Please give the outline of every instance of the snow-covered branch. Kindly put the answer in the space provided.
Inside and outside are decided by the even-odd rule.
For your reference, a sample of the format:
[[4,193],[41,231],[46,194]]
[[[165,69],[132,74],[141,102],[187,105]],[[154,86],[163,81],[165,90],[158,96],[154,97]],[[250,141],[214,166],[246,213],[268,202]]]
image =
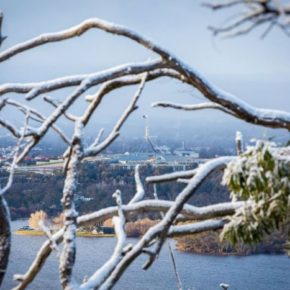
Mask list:
[[[37,253],[37,254],[34,260],[25,274],[24,274],[19,275],[18,273],[14,279],[20,282],[19,283],[15,288],[14,286],[13,290],[21,290],[26,289],[27,286],[31,283],[42,268],[46,260],[52,251],[51,242],[51,240],[46,240],[41,247]],[[61,243],[64,232],[64,229],[60,229],[57,233],[53,234],[52,238],[56,244]]]
[[74,289],[73,284],[72,273],[75,260],[76,250],[75,238],[76,236],[76,219],[78,214],[75,209],[74,198],[76,190],[77,184],[77,180],[82,153],[82,135],[81,137],[83,127],[81,122],[77,121],[75,124],[74,134],[71,146],[71,154],[67,158],[68,160],[67,165],[66,176],[64,185],[62,201],[64,217],[64,224],[63,249],[60,256],[60,262],[59,267],[61,284],[63,289]]
[[16,127],[8,121],[4,119],[0,118],[0,123],[1,127],[5,128],[6,129],[16,138],[20,138],[20,134]]
[[[83,157],[95,156],[106,148],[119,136],[121,127],[122,127],[128,118],[131,114],[133,112],[138,108],[136,104],[142,92],[146,81],[147,75],[147,73],[145,73],[142,79],[138,89],[134,95],[131,101],[128,106],[119,119],[110,133],[105,139],[105,140],[100,143],[96,146],[91,146],[84,151]],[[82,121],[83,122],[87,121],[85,117]],[[88,112],[90,109],[89,107]]]
[[[105,73],[113,69],[103,70],[105,71],[95,73],[79,75],[68,76],[51,80],[33,83],[9,83],[0,85],[0,96],[10,93],[27,94],[28,97],[34,98],[42,94],[52,92],[56,90],[68,87],[78,87],[84,80],[99,76],[101,73]],[[180,74],[173,69],[163,68],[160,67],[166,67],[166,65],[161,63],[155,66],[150,64],[146,66],[147,61],[144,64],[143,71],[139,72],[136,70],[136,75],[125,76],[115,80],[114,85],[108,86],[108,90],[106,94],[113,89],[121,88],[121,87],[140,83],[142,77],[142,73],[148,72],[147,81],[151,81],[161,77],[169,77],[177,79],[185,83],[186,79]],[[97,79],[96,83],[92,83],[92,87],[99,84],[110,80],[116,78],[114,75],[110,78],[107,74],[107,79]],[[134,69],[132,72],[129,63],[126,71],[134,73]],[[136,63],[130,65],[136,65]]]
[[[25,130],[18,128],[5,119],[0,119],[0,125],[6,129],[17,139],[28,137],[25,144],[12,163],[13,168],[29,154],[32,148],[39,143],[50,129],[54,129],[68,146],[65,155],[65,181],[62,200],[65,223],[64,228],[54,234],[44,243],[31,266],[25,274],[16,276],[20,283],[15,289],[25,289],[37,275],[52,250],[51,244],[57,244],[63,241],[63,247],[60,257],[60,269],[61,285],[63,289],[90,289],[94,288],[111,289],[119,279],[130,264],[140,255],[146,252],[151,258],[150,265],[155,259],[168,236],[194,233],[222,228],[228,222],[225,218],[243,206],[243,202],[222,203],[204,207],[197,207],[186,204],[189,199],[212,172],[224,168],[231,161],[238,157],[222,157],[211,160],[193,170],[184,171],[148,177],[146,181],[150,183],[185,180],[186,185],[174,201],[154,200],[143,200],[145,193],[137,166],[135,171],[136,193],[128,204],[122,205],[120,193],[116,193],[117,205],[78,217],[74,203],[80,163],[86,157],[95,156],[110,145],[119,135],[122,127],[126,121],[137,108],[137,104],[146,83],[161,77],[168,77],[186,83],[200,92],[209,102],[193,105],[183,105],[159,101],[152,106],[165,107],[186,110],[217,109],[247,122],[268,127],[290,129],[290,113],[282,111],[257,108],[224,91],[210,82],[201,74],[159,45],[128,28],[94,18],[85,21],[76,26],[59,32],[44,34],[8,49],[0,53],[0,63],[18,54],[44,44],[61,41],[81,35],[91,29],[99,29],[109,33],[125,37],[137,43],[158,55],[158,59],[151,61],[125,64],[101,71],[89,74],[69,76],[36,83],[10,83],[0,85],[0,96],[11,93],[26,94],[26,101],[28,102],[43,94],[64,88],[73,87],[73,91],[60,103],[48,97],[44,97],[44,101],[53,107],[53,112],[47,117],[41,114],[38,110],[5,97],[0,103],[0,110],[7,105],[12,106],[40,124],[38,128],[30,128],[26,122]],[[77,227],[106,220],[113,217],[118,241],[112,257],[88,280],[79,286],[73,279],[72,274],[75,260],[76,248],[75,240]],[[139,85],[128,106],[119,119],[110,133],[101,141],[103,130],[101,130],[96,139],[88,148],[82,149],[82,131],[89,123],[93,114],[107,94],[114,90],[130,85]],[[228,30],[239,28],[246,23],[253,20],[253,28],[270,20],[266,17],[281,18],[280,15],[288,16],[288,8],[274,12],[275,7],[269,6],[267,1],[233,1],[210,8],[220,9],[250,2],[251,11],[233,24]],[[149,229],[136,245],[124,248],[126,240],[124,229],[125,222],[131,215],[150,212],[161,213],[161,221]],[[73,116],[69,111],[74,103],[90,89],[100,85],[96,93],[86,97],[88,103],[83,115]],[[55,123],[63,116],[75,123],[75,128],[72,138],[68,138]],[[193,220],[196,222],[184,225],[175,223],[182,220]],[[10,238],[10,230],[5,223],[6,237]],[[1,194],[0,206],[7,209]],[[3,219],[9,220],[7,213]],[[240,145],[238,154],[243,150]],[[3,249],[9,251],[3,243]],[[8,184],[12,183],[13,176]]]
[[143,39],[138,39],[133,31],[121,26],[95,18],[91,19],[88,19],[77,25],[68,29],[62,31],[51,33],[46,33],[38,36],[32,39],[16,45],[0,53],[0,63],[20,53],[31,49],[44,44],[61,41],[82,35],[82,34],[91,29],[99,29],[115,34],[122,35],[135,38],[138,41],[143,41]]
[[[69,76],[36,83],[29,83],[25,84],[21,83],[11,83],[0,85],[0,96],[11,92],[17,93],[26,94],[26,99],[31,100],[39,95],[63,88],[70,87],[79,87],[77,91],[79,95],[83,94],[88,89],[99,84],[118,78],[125,76],[142,74],[143,73],[158,70],[151,75],[151,79],[167,75],[168,74],[179,77],[178,73],[173,73],[169,70],[159,70],[166,66],[161,60],[157,59],[155,60],[137,63],[129,63],[121,65],[108,69],[94,73],[81,75]],[[134,84],[138,81],[133,81],[129,84]]]
[[163,102],[162,101],[154,103],[150,106],[155,107],[170,108],[182,110],[187,111],[193,111],[207,109],[216,109],[224,112],[228,114],[233,115],[236,117],[237,117],[235,114],[226,108],[220,105],[215,103],[211,103],[191,104],[180,104],[168,102]]
[[[51,105],[55,108],[57,108],[60,103],[59,101],[54,100],[48,96],[44,96],[43,99],[45,101]],[[65,111],[63,114],[63,115],[66,119],[70,121],[75,122],[77,121],[77,117]]]
[[[190,220],[201,220],[229,215],[233,214],[237,208],[241,207],[245,202],[227,202],[201,207],[197,207],[187,204],[185,204],[183,208],[179,214]],[[140,201],[133,204],[123,205],[122,209],[127,218],[135,214],[155,212],[161,212],[165,213],[174,205],[174,201],[158,200],[143,200],[145,201]],[[81,216],[77,219],[78,223],[78,226],[84,226],[92,223],[96,223],[110,218],[117,214],[117,207],[109,207],[92,213]]]
[[114,251],[111,257],[107,260],[103,266],[99,269],[84,283],[80,287],[80,289],[87,290],[94,289],[98,289],[103,283],[110,275],[125,253],[124,249],[125,247],[126,240],[125,225],[126,221],[125,216],[123,212],[122,205],[121,192],[117,190],[113,195],[116,199],[118,207],[118,216],[113,216],[113,222],[117,238],[117,243],[115,247]]
[[209,220],[197,222],[181,225],[175,225],[170,227],[168,234],[169,237],[174,237],[178,236],[194,234],[203,232],[213,230],[221,229],[227,222],[226,220],[222,219],[215,219],[213,220]]
[[[105,72],[94,74],[90,76],[77,76],[70,78],[65,78],[61,80],[43,84],[38,87],[33,84],[28,85],[29,89],[27,89],[27,85],[19,85],[18,92],[31,91],[27,96],[29,100],[40,93],[47,92],[49,87],[59,88],[64,86],[63,81],[67,87],[68,82],[73,85],[79,85],[79,93],[75,93],[72,100],[81,94],[90,87],[99,83],[107,81],[114,78],[131,74],[136,74],[164,67],[175,70],[178,74],[182,75],[185,81],[197,89],[209,100],[224,107],[245,121],[259,125],[276,128],[285,128],[290,130],[290,114],[286,112],[255,108],[247,103],[211,84],[199,73],[191,68],[165,49],[150,40],[127,28],[97,19],[91,19],[87,21],[95,27],[110,33],[120,35],[128,38],[140,44],[161,56],[163,61],[158,60],[148,65],[147,67],[141,66],[128,65],[120,68],[111,73]],[[0,88],[0,94],[12,88],[8,85]],[[85,84],[80,85],[85,80]],[[35,90],[31,88],[36,87]]]
[[[26,115],[28,114],[30,115],[30,119],[33,119],[34,121],[42,123],[43,122],[46,120],[46,117],[38,111],[34,109],[33,108],[11,99],[6,99],[8,100],[4,100],[4,103],[14,107],[18,109],[23,113]],[[65,143],[69,145],[70,143],[69,139],[65,134],[59,127],[54,124],[51,127],[61,138]],[[24,137],[31,135],[31,132],[27,132]]]
[[[79,96],[91,87],[92,83],[98,79],[99,81],[103,81],[110,76],[111,77],[116,74],[117,75],[122,72],[123,73],[128,74],[128,66],[125,65],[111,70],[107,71],[103,74],[99,74],[97,78],[86,80],[70,95],[66,98],[42,124],[34,134],[33,139],[26,147],[22,152],[18,159],[19,163],[28,153],[41,139],[46,133],[63,114],[76,100]],[[128,108],[117,124],[109,138],[106,138],[107,142],[112,142],[118,135],[118,131],[132,111],[136,109],[134,101],[129,105],[133,106]],[[108,145],[103,142],[99,146],[100,148],[95,152],[100,152],[104,147]],[[137,70],[141,67],[132,65],[134,68],[130,68],[133,72],[135,67]],[[137,93],[135,96],[136,102],[139,97]],[[143,88],[145,81],[143,81],[142,89]],[[141,94],[142,88],[140,92]]]
[[132,199],[130,200],[129,204],[132,204],[142,200],[143,199],[145,195],[145,191],[140,177],[140,165],[138,164],[135,168],[135,176],[136,192]]
[[[197,207],[187,204],[184,205],[180,213],[181,219],[188,220],[196,220],[196,221],[216,218],[223,217],[234,214],[236,210],[244,205],[244,202],[228,202],[226,203],[222,203],[201,207]],[[122,209],[127,220],[134,215],[145,213],[157,213],[161,212],[165,213],[174,205],[174,201],[158,200],[144,200],[128,205],[123,205]],[[42,267],[46,259],[52,251],[49,240],[46,240],[40,249],[34,261],[28,270],[24,275],[21,275],[22,279],[19,285],[13,290],[21,290],[26,288],[33,280]],[[118,214],[118,207],[114,206],[115,207],[110,207],[99,210],[93,213],[82,215],[77,218],[77,225],[81,227],[84,226],[97,223],[109,219]],[[61,243],[64,230],[60,230],[52,236],[53,240],[57,243]]]
[[15,171],[17,164],[17,157],[22,144],[23,139],[26,133],[30,116],[29,112],[25,117],[25,122],[23,128],[20,129],[20,135],[15,148],[12,153],[13,158],[9,170],[9,175],[6,184],[3,188],[0,185],[0,286],[4,276],[6,272],[10,252],[11,240],[10,217],[10,212],[5,199],[4,194],[11,188]]
[[179,171],[171,173],[168,173],[156,176],[151,176],[146,178],[146,182],[149,183],[160,183],[164,182],[175,181],[179,179],[180,178],[189,178],[193,177],[196,173],[197,170],[196,169],[192,169],[192,170],[183,171]]
[[199,187],[203,181],[211,172],[233,160],[233,157],[222,157],[210,161],[200,167],[196,174],[191,181],[183,190],[177,197],[173,205],[167,212],[162,220],[157,224],[149,229],[147,232],[132,249],[128,251],[107,280],[100,289],[111,289],[120,278],[129,265],[133,262],[135,258],[143,253],[143,249],[145,249],[149,246],[151,241],[157,238],[164,240],[168,233],[170,227],[178,215],[181,211],[183,207],[186,202]]

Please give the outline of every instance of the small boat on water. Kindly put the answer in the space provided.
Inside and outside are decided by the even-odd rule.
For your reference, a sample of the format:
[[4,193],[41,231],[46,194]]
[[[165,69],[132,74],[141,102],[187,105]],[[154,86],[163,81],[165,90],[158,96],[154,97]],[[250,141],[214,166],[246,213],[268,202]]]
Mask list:
[[[84,231],[80,230],[76,232],[76,236],[79,237],[115,237],[114,229],[113,228],[105,227],[100,227],[100,230],[98,231],[91,231],[93,232],[88,231]],[[37,230],[32,228],[28,226],[25,226],[15,231],[15,234],[22,235],[39,236],[43,236],[46,234],[41,230]]]

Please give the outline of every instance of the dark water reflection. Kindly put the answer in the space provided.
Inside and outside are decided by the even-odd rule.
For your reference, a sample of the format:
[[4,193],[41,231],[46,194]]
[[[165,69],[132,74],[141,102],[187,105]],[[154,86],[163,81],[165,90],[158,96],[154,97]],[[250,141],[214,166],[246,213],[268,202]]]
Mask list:
[[[230,289],[249,290],[290,290],[290,261],[287,257],[279,255],[275,256],[260,255],[245,257],[219,257],[195,255],[175,252],[178,269],[183,283],[184,289],[197,290],[210,290],[219,289],[219,283],[224,282],[231,285]],[[142,257],[130,266],[129,270],[122,278],[116,289],[140,290],[151,289],[176,289],[176,283],[170,262],[167,248],[165,247],[156,263],[147,271],[143,271],[141,267],[145,259]],[[108,258],[114,246],[115,242],[115,238],[77,238],[78,247],[77,261],[74,276],[80,282],[86,275],[91,274]],[[13,235],[13,242],[9,268],[2,289],[9,289],[16,285],[12,280],[13,273],[24,273],[32,261],[35,254],[44,241],[44,237],[23,236]],[[55,252],[48,260],[40,274],[28,289],[42,289],[40,290],[60,289],[58,278],[58,259]],[[13,228],[18,228],[22,222],[13,222]]]

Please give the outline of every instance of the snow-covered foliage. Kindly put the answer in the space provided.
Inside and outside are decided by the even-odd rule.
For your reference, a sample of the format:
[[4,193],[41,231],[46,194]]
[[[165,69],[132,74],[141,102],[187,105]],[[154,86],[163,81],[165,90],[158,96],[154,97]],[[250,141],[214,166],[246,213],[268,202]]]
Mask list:
[[[225,228],[223,234],[234,242],[240,239],[250,242],[259,240],[265,232],[286,221],[289,207],[289,153],[286,149],[277,148],[266,142],[259,142],[243,154],[241,133],[237,135],[238,157],[221,157],[210,160],[193,170],[172,173],[146,178],[147,183],[172,182],[186,178],[186,184],[174,201],[160,200],[144,200],[146,193],[140,175],[138,165],[135,172],[136,192],[128,204],[122,204],[120,195],[116,192],[117,206],[103,209],[80,217],[75,209],[79,167],[84,158],[97,155],[109,146],[119,135],[124,124],[133,112],[138,109],[137,103],[146,83],[162,77],[168,77],[187,84],[196,89],[208,100],[204,103],[191,105],[183,105],[167,102],[154,104],[158,106],[186,110],[216,109],[247,122],[272,128],[286,129],[290,132],[290,112],[257,108],[209,82],[207,78],[164,48],[129,28],[93,18],[63,31],[41,35],[0,52],[0,63],[36,47],[50,43],[62,41],[79,36],[91,29],[99,29],[111,34],[122,36],[158,55],[157,59],[149,61],[129,63],[84,75],[66,76],[52,80],[29,83],[6,83],[0,85],[0,109],[12,108],[26,116],[24,127],[13,125],[8,118],[0,118],[0,125],[16,140],[18,145],[11,163],[10,177],[5,187],[0,188],[0,231],[6,235],[0,247],[0,285],[7,266],[10,247],[10,224],[9,211],[5,201],[5,195],[12,183],[15,168],[45,136],[51,130],[58,134],[68,147],[63,155],[64,161],[65,184],[62,197],[64,225],[59,231],[53,234],[45,230],[48,238],[39,250],[27,272],[16,277],[19,282],[15,289],[25,289],[34,279],[57,244],[64,243],[60,254],[59,269],[62,289],[111,289],[118,281],[133,261],[140,255],[148,255],[145,268],[150,267],[157,257],[167,237],[174,235],[190,234],[222,228],[229,220],[225,218],[234,214],[230,222]],[[73,273],[77,245],[75,241],[77,227],[113,217],[117,238],[117,245],[110,259],[103,264],[92,276],[82,282],[74,280]],[[111,131],[103,139],[103,129],[99,131],[94,142],[86,147],[83,141],[83,132],[104,97],[114,90],[130,85],[139,85],[129,104]],[[215,204],[203,207],[197,207],[185,204],[212,172],[224,169],[229,162],[224,178],[224,183],[228,185],[232,192],[233,202]],[[162,220],[151,227],[135,245],[128,245],[124,229],[125,223],[133,214],[137,215],[146,212],[159,212]],[[75,88],[62,101],[45,96],[42,100],[54,110],[46,116],[39,113],[36,102],[30,101],[47,93],[70,87]],[[71,108],[80,97],[84,97],[89,103],[81,116],[73,116]],[[76,126],[72,136],[68,136],[58,125],[62,116]],[[25,102],[14,100],[14,95],[26,94]],[[185,225],[177,225],[178,220],[195,221]],[[97,89],[93,95],[85,96],[91,88]]]
[[270,233],[272,229],[279,227],[288,221],[290,205],[290,167],[289,156],[284,154],[285,148],[278,148],[272,143],[264,141],[257,141],[255,146],[248,148],[246,152],[228,164],[223,177],[223,183],[228,186],[231,191],[232,200],[242,200],[247,201],[245,205],[239,208],[231,218],[229,223],[225,226],[221,236],[228,239],[233,243],[240,241],[251,243],[260,241],[265,233]]

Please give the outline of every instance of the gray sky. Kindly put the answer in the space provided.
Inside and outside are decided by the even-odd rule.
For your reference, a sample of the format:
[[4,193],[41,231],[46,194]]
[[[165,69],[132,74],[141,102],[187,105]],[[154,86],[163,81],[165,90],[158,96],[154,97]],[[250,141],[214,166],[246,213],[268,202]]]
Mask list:
[[[41,33],[61,30],[91,17],[97,17],[125,25],[149,37],[167,48],[224,89],[257,106],[286,110],[290,111],[289,97],[290,93],[290,39],[280,31],[275,29],[263,40],[259,39],[262,29],[246,36],[227,40],[213,38],[206,26],[221,23],[232,13],[226,12],[213,12],[201,6],[199,0],[161,0],[124,0],[120,1],[66,0],[53,1],[43,0],[2,0],[0,9],[4,12],[5,18],[2,32],[8,37],[1,49],[7,48],[20,41],[26,40]],[[155,57],[150,52],[127,40],[97,31],[91,31],[80,38],[54,44],[50,44],[24,53],[1,65],[0,82],[27,82],[43,80],[67,75],[92,72],[125,62],[140,61]],[[188,134],[204,134],[204,129],[200,133],[200,128],[207,128],[214,134],[219,135],[230,127],[252,131],[252,127],[216,112],[181,113],[168,110],[150,109],[151,102],[159,100],[167,100],[187,103],[200,101],[193,89],[173,81],[162,80],[147,86],[140,104],[140,110],[130,120],[126,126],[126,131],[142,136],[144,126],[141,119],[142,113],[150,114],[152,131],[159,132],[160,127],[166,128],[162,132],[167,132],[169,121],[171,126],[181,128]],[[106,99],[98,115],[97,127],[112,122],[121,113],[120,108],[124,107],[134,91],[130,89],[113,94]],[[82,104],[76,106],[78,111]],[[60,94],[65,96],[66,91]]]

